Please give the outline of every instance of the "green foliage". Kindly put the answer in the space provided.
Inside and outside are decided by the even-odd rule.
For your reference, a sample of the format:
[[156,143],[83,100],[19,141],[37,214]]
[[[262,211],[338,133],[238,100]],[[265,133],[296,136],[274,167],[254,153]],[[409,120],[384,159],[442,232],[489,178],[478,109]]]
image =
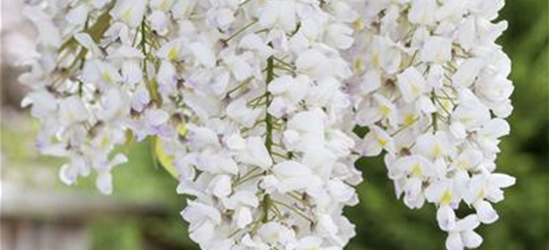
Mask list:
[[92,250],[116,249],[125,250],[142,249],[140,233],[137,225],[135,221],[126,222],[120,223],[114,220],[105,220],[94,223],[89,229],[89,232],[91,240]]

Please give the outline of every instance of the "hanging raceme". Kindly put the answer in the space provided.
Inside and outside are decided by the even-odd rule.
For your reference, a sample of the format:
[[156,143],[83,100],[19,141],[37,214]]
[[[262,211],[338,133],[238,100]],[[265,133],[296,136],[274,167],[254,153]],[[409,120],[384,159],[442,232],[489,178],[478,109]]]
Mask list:
[[[496,156],[499,151],[498,144],[501,137],[509,134],[509,125],[504,119],[509,116],[512,110],[509,97],[513,90],[512,84],[507,78],[510,72],[510,61],[495,41],[507,26],[506,22],[493,23],[504,1],[450,0],[445,1],[425,0],[406,1],[371,1],[365,13],[360,20],[364,29],[355,35],[356,41],[346,58],[354,63],[355,77],[348,87],[353,94],[354,106],[357,111],[354,120],[357,125],[367,127],[369,131],[363,139],[359,139],[356,150],[366,156],[374,156],[386,151],[384,157],[389,176],[395,183],[396,194],[411,209],[421,208],[425,202],[432,203],[438,208],[436,216],[440,229],[449,232],[446,247],[451,250],[479,247],[482,237],[473,231],[480,224],[491,224],[499,218],[491,204],[503,200],[503,189],[516,183],[514,178],[504,174],[496,173]],[[457,218],[455,210],[466,207],[470,214],[463,219]]]
[[[506,22],[492,23],[503,3],[497,0],[409,0],[389,1],[367,0],[218,0],[203,1],[193,0],[30,0],[25,13],[38,27],[40,56],[28,61],[31,70],[19,79],[32,90],[23,102],[43,125],[36,144],[42,153],[68,158],[60,173],[61,180],[71,186],[94,170],[98,189],[105,194],[113,193],[111,169],[127,161],[125,153],[115,153],[114,149],[151,138],[156,159],[179,181],[177,192],[189,198],[188,205],[180,214],[189,224],[190,237],[203,249],[343,249],[355,234],[353,225],[343,214],[343,207],[359,203],[354,187],[362,181],[361,173],[353,166],[357,157],[380,155],[383,151],[390,178],[395,181],[396,194],[411,208],[421,208],[426,201],[438,207],[437,218],[441,229],[448,232],[447,249],[477,248],[483,239],[473,231],[480,225],[494,222],[498,217],[491,204],[503,200],[502,188],[515,184],[512,177],[494,172],[499,139],[510,131],[505,119],[512,110],[509,98],[514,86],[507,79],[511,63],[494,41],[506,27]],[[458,219],[454,211],[465,203],[472,214]],[[368,127],[365,138],[356,138],[352,131],[355,126]]]

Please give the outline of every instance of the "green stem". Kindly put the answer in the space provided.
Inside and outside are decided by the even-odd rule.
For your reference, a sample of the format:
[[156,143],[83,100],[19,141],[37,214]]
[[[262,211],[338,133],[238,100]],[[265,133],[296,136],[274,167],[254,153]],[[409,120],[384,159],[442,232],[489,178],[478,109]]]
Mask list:
[[[265,119],[266,125],[266,133],[265,146],[271,157],[272,157],[272,148],[273,142],[272,138],[273,126],[273,118],[267,110],[270,103],[271,96],[268,90],[268,86],[274,79],[274,59],[272,56],[268,58],[267,63],[266,86],[265,95],[267,100],[266,103],[266,115]],[[263,198],[263,217],[262,222],[268,222],[269,212],[271,203],[271,199],[269,194],[265,194]]]
[[[267,64],[266,86],[266,96],[267,100],[266,104],[266,108],[267,110],[270,103],[271,96],[269,92],[268,91],[268,85],[273,81],[274,77],[274,59],[272,56],[268,59]],[[266,119],[265,117],[266,125],[266,140],[265,145],[269,153],[270,154],[271,154],[273,141],[272,140],[273,121],[273,117],[268,113],[270,112],[266,112]]]
[[[432,118],[433,128],[435,132],[438,131],[438,123],[437,125],[438,119],[437,113],[436,111],[432,113]],[[435,103],[435,99],[436,99],[434,91],[433,91],[431,95],[431,99],[433,103]]]
[[264,173],[259,173],[257,174],[243,178],[235,183],[233,187],[233,188],[238,187],[238,186],[247,182],[256,178],[260,177],[264,175]]
[[294,70],[295,68],[295,66],[288,63],[284,61],[283,60],[276,57],[273,57],[273,59],[277,61],[279,63],[285,66],[289,69],[290,69]]
[[270,195],[268,194],[266,194],[263,199],[263,216],[262,221],[263,223],[267,223],[269,219],[268,216],[270,208],[271,202]]
[[147,89],[154,103],[158,105],[159,108],[162,104],[162,99],[158,91],[158,83],[154,80],[150,80],[149,77],[147,67],[147,62],[153,62],[154,65],[156,65],[152,56],[147,49],[147,35],[149,34],[147,31],[147,24],[144,18],[141,25],[141,39],[140,44],[141,50],[144,56],[143,61],[142,69],[145,75],[145,80],[147,83]]
[[391,134],[390,136],[393,137],[410,127],[414,125],[416,121],[417,122],[420,118],[418,117],[414,119],[411,123],[404,126],[399,129]]
[[143,20],[141,26],[141,32],[142,36],[141,43],[141,48],[144,55],[146,57],[148,54],[146,50],[146,46],[147,42],[146,37],[147,32],[146,31],[146,25],[145,20]]
[[273,203],[276,204],[280,205],[286,208],[303,218],[310,222],[312,224],[314,224],[315,223],[313,219],[310,218],[305,214],[300,211],[299,211],[290,205],[287,204],[276,200],[272,200]]

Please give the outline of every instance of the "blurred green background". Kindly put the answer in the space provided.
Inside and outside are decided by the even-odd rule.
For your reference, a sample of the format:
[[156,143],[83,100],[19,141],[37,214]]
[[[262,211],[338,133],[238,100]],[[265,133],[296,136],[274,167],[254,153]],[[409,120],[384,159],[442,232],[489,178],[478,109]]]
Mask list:
[[[547,0],[508,0],[501,18],[509,21],[509,29],[499,41],[513,61],[513,71],[511,77],[516,87],[513,99],[515,110],[511,118],[512,134],[503,140],[502,151],[497,162],[499,171],[517,176],[517,184],[506,191],[506,200],[496,206],[501,218],[496,224],[481,227],[480,232],[486,240],[480,249],[487,250],[540,250],[549,249],[549,140],[548,87],[549,25]],[[168,209],[168,217],[118,219],[114,216],[94,221],[89,228],[90,243],[93,250],[138,250],[142,248],[144,233],[162,243],[163,249],[198,249],[187,239],[187,229],[179,214],[185,203],[185,197],[175,195],[176,181],[154,163],[149,141],[131,146],[130,163],[115,170],[115,198],[126,201],[152,203],[160,203]],[[434,208],[427,206],[421,210],[411,211],[395,198],[392,182],[388,179],[380,158],[360,160],[358,166],[363,172],[365,181],[359,188],[361,204],[346,210],[347,214],[357,226],[357,235],[347,249],[353,250],[433,250],[444,249],[445,234],[438,229],[434,214]],[[31,147],[37,125],[25,118],[2,122],[2,152],[6,159],[3,163],[9,162],[8,171],[15,168],[22,173],[36,173],[32,168],[39,162],[53,172],[57,171],[59,160],[35,156],[36,152],[27,150]],[[77,188],[80,192],[96,194],[92,181],[87,180],[80,183]],[[35,180],[20,173],[18,180],[33,185]],[[57,190],[75,189],[64,187],[56,181],[54,185]],[[20,126],[21,122],[28,123],[28,126]]]

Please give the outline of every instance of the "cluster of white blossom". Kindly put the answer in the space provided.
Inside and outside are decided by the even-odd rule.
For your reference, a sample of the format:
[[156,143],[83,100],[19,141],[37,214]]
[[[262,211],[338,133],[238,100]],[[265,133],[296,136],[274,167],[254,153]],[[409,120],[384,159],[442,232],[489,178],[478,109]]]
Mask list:
[[[79,176],[87,176],[95,170],[99,190],[107,195],[113,191],[111,170],[128,159],[115,148],[152,137],[158,158],[179,178],[178,193],[191,197],[181,215],[189,224],[190,237],[204,249],[286,249],[291,250],[342,249],[355,234],[354,227],[343,214],[343,207],[358,203],[354,187],[361,182],[361,175],[353,166],[357,155],[374,156],[386,151],[385,162],[398,193],[410,208],[421,208],[425,201],[438,205],[437,217],[441,229],[448,232],[447,249],[454,250],[478,247],[483,239],[473,231],[481,223],[493,223],[498,216],[491,204],[503,200],[502,189],[515,183],[512,177],[494,172],[499,139],[510,131],[505,119],[513,109],[508,98],[514,88],[508,79],[510,61],[494,41],[506,27],[506,22],[492,23],[503,4],[501,0],[261,0],[31,0],[24,13],[36,24],[39,35],[38,55],[25,63],[31,68],[20,80],[32,90],[23,103],[42,124],[37,146],[43,153],[69,158],[59,173],[66,184],[75,184]],[[368,134],[356,144],[351,131],[354,125],[368,127]],[[460,220],[454,213],[463,201],[476,212]]]
[[163,60],[159,69],[166,74],[159,83],[160,88],[166,87],[165,95],[181,94],[182,104],[190,110],[186,118],[188,131],[182,144],[171,140],[163,140],[164,147],[175,156],[174,165],[179,175],[180,183],[177,192],[195,197],[181,214],[190,223],[190,237],[204,249],[342,249],[354,234],[354,227],[342,214],[343,206],[356,204],[358,200],[352,186],[360,183],[361,177],[349,160],[353,140],[340,129],[345,111],[350,109],[350,97],[343,92],[343,81],[351,76],[351,66],[341,58],[339,51],[350,47],[353,41],[351,24],[358,16],[345,1],[334,1],[323,3],[313,0],[271,0],[267,1],[213,1],[196,4],[179,23],[181,35],[160,48],[159,55]]
[[76,183],[78,176],[87,176],[92,169],[98,172],[97,186],[104,194],[112,193],[111,168],[127,160],[123,154],[112,155],[112,150],[133,138],[139,141],[152,136],[164,153],[171,156],[180,182],[178,192],[192,197],[182,215],[190,224],[190,237],[204,249],[342,249],[354,234],[354,227],[342,214],[344,206],[358,202],[353,186],[362,180],[349,158],[354,141],[341,130],[344,112],[350,109],[350,97],[343,92],[343,81],[352,75],[351,66],[341,58],[339,51],[349,48],[353,43],[351,23],[359,16],[345,1],[320,2],[315,0],[222,1],[154,0],[85,1],[53,1],[32,2],[25,12],[40,30],[40,57],[30,62],[33,70],[20,78],[33,89],[23,105],[32,105],[32,115],[42,120],[43,127],[38,146],[44,153],[68,157],[70,162],[61,168],[61,178],[68,184]]
[[124,32],[128,35],[129,29],[124,23],[117,23],[110,26],[110,17],[106,10],[112,8],[113,4],[108,1],[30,1],[23,13],[37,26],[39,39],[38,50],[40,54],[24,62],[32,68],[29,72],[20,76],[20,81],[32,90],[23,101],[23,106],[32,105],[31,114],[41,120],[42,128],[37,143],[38,150],[46,154],[68,158],[68,163],[61,168],[60,174],[61,180],[67,184],[75,184],[79,176],[88,176],[94,169],[97,173],[97,186],[104,194],[112,193],[112,168],[127,161],[125,154],[111,154],[114,147],[125,142],[125,130],[131,115],[129,97],[136,87],[141,86],[141,63],[142,53],[121,39]]
[[[497,220],[499,216],[491,205],[504,199],[502,189],[514,185],[515,179],[505,174],[495,173],[495,162],[500,138],[509,133],[509,125],[504,119],[510,115],[512,108],[509,98],[513,90],[512,84],[507,78],[510,72],[510,60],[495,41],[507,27],[507,22],[493,23],[504,4],[503,0],[399,0],[395,1],[364,1],[359,8],[365,11],[357,25],[363,30],[355,35],[355,45],[347,54],[346,59],[353,62],[354,78],[349,87],[355,109],[354,121],[357,125],[367,127],[368,131],[364,138],[357,144],[357,151],[366,156],[377,156],[384,150],[388,175],[394,182],[397,197],[401,197],[409,208],[420,209],[426,201],[437,206],[437,218],[440,228],[449,234],[445,246],[450,250],[479,247],[483,239],[473,230],[481,223],[490,224]],[[461,220],[455,214],[458,209],[468,210],[470,214]]]

